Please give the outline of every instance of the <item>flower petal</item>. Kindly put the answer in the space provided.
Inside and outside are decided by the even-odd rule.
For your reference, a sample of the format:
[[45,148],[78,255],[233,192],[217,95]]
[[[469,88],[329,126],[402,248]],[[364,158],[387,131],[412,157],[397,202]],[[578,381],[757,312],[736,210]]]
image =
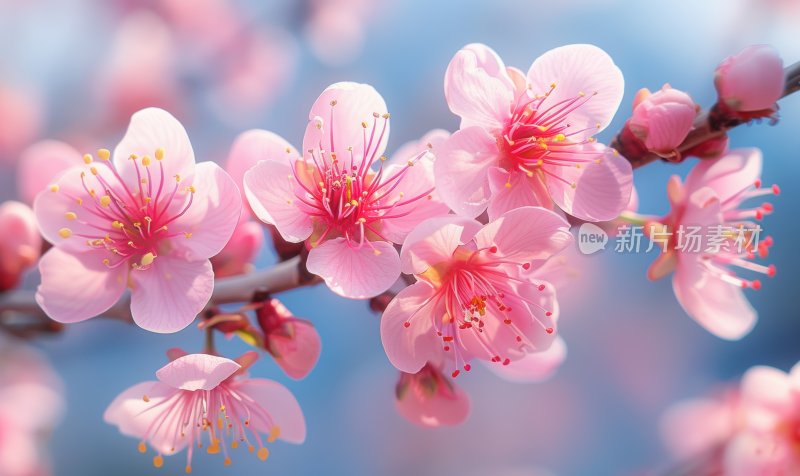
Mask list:
[[396,399],[396,407],[399,413],[410,422],[425,427],[453,426],[462,423],[468,417],[470,410],[470,399],[464,390],[459,387],[456,383],[442,375],[437,385],[446,385],[447,389],[440,390],[436,389],[434,393],[430,395],[411,384],[407,390]]
[[723,456],[724,475],[737,476],[800,474],[800,464],[797,459],[795,449],[787,444],[787,439],[779,438],[773,433],[740,432],[726,445]]
[[736,420],[732,405],[728,405],[724,400],[708,399],[695,399],[681,402],[669,408],[662,418],[661,425],[661,432],[666,445],[678,459],[688,459],[699,455],[726,442],[734,435]]
[[223,381],[239,370],[240,365],[234,361],[226,358],[207,354],[188,354],[172,361],[157,371],[156,376],[159,381],[174,388],[188,391],[203,390],[211,390],[215,388]]
[[[433,298],[435,294],[434,288],[425,282],[417,282],[399,292],[389,304],[381,317],[380,331],[382,344],[389,360],[399,370],[409,373],[416,373],[430,360],[442,352],[433,330],[434,306]],[[407,321],[409,326],[404,326]]]
[[509,363],[508,365],[497,365],[488,362],[487,367],[498,376],[509,381],[519,383],[531,383],[544,381],[552,377],[565,360],[567,355],[567,349],[564,341],[559,335],[548,349],[540,352],[529,353],[520,359]]
[[59,322],[69,323],[82,321],[99,315],[111,308],[120,298],[126,287],[128,270],[124,265],[113,268],[108,267],[102,262],[108,255],[107,251],[89,251],[81,253],[73,253],[56,247],[49,250],[39,261],[39,268],[42,278],[36,294],[36,300],[40,307],[53,319]]
[[528,177],[523,173],[515,171],[510,172],[498,167],[492,167],[489,171],[489,181],[492,197],[488,209],[489,220],[492,220],[513,209],[528,206],[539,206],[549,210],[554,208],[553,202],[547,189],[538,177]]
[[167,111],[157,108],[147,108],[133,113],[127,132],[114,151],[113,156],[114,165],[128,184],[137,183],[137,177],[134,165],[134,161],[130,159],[131,155],[135,155],[140,158],[147,156],[155,158],[157,149],[163,149],[163,160],[158,161],[163,168],[163,177],[171,177],[178,175],[188,178],[193,174],[195,162],[194,153],[186,131],[180,122]]
[[18,164],[18,184],[21,197],[26,203],[32,204],[39,192],[43,191],[54,182],[57,176],[72,166],[82,164],[82,156],[75,148],[63,142],[51,140],[45,140],[34,144],[25,149],[20,156]]
[[253,212],[258,218],[266,223],[275,225],[283,238],[291,242],[301,242],[310,236],[312,232],[312,219],[297,206],[297,199],[295,195],[296,180],[290,164],[277,161],[261,161],[244,175],[244,186],[247,199]]
[[485,226],[474,236],[478,249],[494,247],[498,249],[491,254],[499,259],[514,261],[521,264],[546,259],[570,245],[573,239],[567,222],[554,212],[537,207],[521,207],[508,212]]
[[568,117],[568,121],[575,130],[589,128],[588,137],[605,128],[616,113],[624,93],[624,81],[622,73],[607,53],[594,45],[584,44],[574,44],[555,48],[545,53],[535,60],[528,71],[528,81],[533,93],[544,94],[550,91],[551,84],[555,83],[556,87],[542,106],[547,107],[578,97],[580,93],[591,95],[585,104],[571,112]]
[[431,152],[435,156],[442,143],[451,135],[448,131],[441,129],[433,129],[428,132],[419,139],[410,141],[402,145],[392,154],[390,158],[384,165],[396,164],[405,165],[409,160],[413,159],[421,153],[426,152]]
[[321,341],[318,333],[313,325],[309,322],[297,319],[293,319],[291,323],[284,324],[291,327],[291,335],[287,336],[276,332],[271,333],[268,337],[268,349],[273,356],[275,361],[288,376],[294,379],[304,379],[316,365],[321,351]]
[[504,122],[510,118],[512,101],[514,100],[514,86],[506,71],[501,59],[494,51],[482,44],[470,44],[456,53],[450,62],[445,74],[444,87],[447,102],[452,112],[461,117],[461,129],[477,125],[491,132],[501,129]]
[[453,253],[457,247],[470,241],[481,227],[480,223],[472,219],[451,215],[447,215],[426,220],[409,233],[401,249],[400,255],[402,272],[409,274],[420,274],[430,267],[451,260]]
[[170,225],[170,229],[185,234],[188,238],[179,237],[173,241],[177,247],[186,253],[186,259],[191,261],[206,259],[218,254],[229,241],[239,220],[241,212],[241,203],[240,192],[231,177],[214,162],[202,162],[196,166],[192,185],[195,191],[192,203],[186,212]]
[[497,165],[499,154],[494,138],[480,127],[470,127],[456,132],[448,139],[442,143],[434,164],[436,189],[443,201],[456,213],[472,218],[481,214],[488,205],[491,192],[488,176],[490,168]]
[[275,381],[264,379],[247,379],[237,384],[237,389],[251,398],[268,413],[272,420],[272,423],[268,422],[260,415],[255,412],[252,416],[252,425],[259,431],[268,433],[273,423],[278,426],[280,430],[279,439],[291,443],[299,444],[304,442],[306,437],[306,423],[301,409],[296,399],[287,388]]
[[686,193],[690,195],[703,187],[709,187],[714,190],[720,201],[724,203],[729,199],[752,187],[760,177],[762,168],[762,152],[758,149],[748,148],[734,150],[722,157],[715,159],[698,161],[687,176],[685,184]]
[[131,277],[134,283],[131,299],[131,312],[135,323],[144,329],[154,332],[163,333],[177,332],[189,325],[208,303],[214,287],[214,277],[211,265],[209,260],[187,261],[167,255],[157,257],[149,269],[131,271]]
[[341,296],[356,299],[361,299],[373,297],[389,289],[400,276],[400,260],[397,252],[389,242],[376,241],[360,245],[354,244],[342,237],[325,241],[311,250],[308,255],[307,266],[308,271],[323,278],[330,289]]
[[[582,168],[567,166],[552,167],[552,173],[555,177],[546,176],[545,182],[554,202],[567,213],[581,219],[589,221],[608,221],[617,217],[629,203],[633,181],[632,169],[630,163],[612,149],[596,145],[592,147],[597,154],[597,162],[586,163]],[[584,147],[582,151],[576,151],[580,158],[585,159],[588,147]],[[569,155],[569,151],[564,150],[563,155]]]

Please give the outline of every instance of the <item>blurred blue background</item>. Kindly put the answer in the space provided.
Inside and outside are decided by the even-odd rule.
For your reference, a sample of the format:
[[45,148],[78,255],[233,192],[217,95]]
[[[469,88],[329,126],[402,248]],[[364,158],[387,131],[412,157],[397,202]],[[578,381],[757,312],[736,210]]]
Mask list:
[[[800,94],[780,101],[780,123],[743,126],[731,133],[732,146],[758,146],[764,151],[764,183],[780,183],[783,193],[775,199],[776,211],[763,225],[776,242],[768,261],[778,265],[778,276],[748,296],[761,317],[754,332],[739,342],[723,342],[694,323],[675,301],[669,279],[651,284],[644,273],[655,255],[620,255],[609,251],[584,259],[581,278],[562,294],[560,328],[569,348],[568,360],[552,380],[524,386],[505,382],[481,368],[457,379],[472,398],[472,414],[464,426],[426,431],[406,422],[394,411],[393,392],[397,374],[384,355],[378,334],[379,316],[369,311],[366,303],[338,298],[323,287],[294,291],[279,296],[294,313],[314,321],[323,340],[320,364],[305,381],[290,381],[266,356],[252,369],[255,376],[273,378],[287,385],[299,399],[308,421],[308,440],[301,446],[277,443],[265,464],[244,452],[233,454],[233,466],[224,469],[221,457],[196,453],[193,475],[255,474],[528,475],[543,470],[562,475],[659,474],[672,465],[658,434],[659,415],[674,401],[702,394],[721,382],[734,380],[752,365],[765,364],[787,369],[800,358],[798,311],[792,297],[798,286],[799,257],[793,246],[800,229],[792,209],[800,200],[793,183],[800,171]],[[187,127],[199,160],[223,161],[236,134],[251,127],[273,130],[299,146],[311,103],[327,84],[343,80],[371,83],[382,93],[392,114],[391,150],[433,128],[457,129],[458,122],[445,103],[441,80],[451,56],[466,43],[483,42],[494,48],[508,64],[526,70],[535,57],[552,47],[579,42],[593,43],[608,51],[625,75],[626,94],[615,122],[598,137],[606,143],[629,115],[633,95],[641,86],[655,90],[666,82],[687,92],[704,107],[714,103],[713,72],[718,61],[752,43],[771,43],[780,50],[787,65],[800,59],[800,9],[795,1],[730,0],[650,2],[603,0],[455,2],[408,1],[332,2],[359,9],[352,24],[332,20],[334,32],[318,32],[315,15],[325,2],[228,1],[250,31],[267,31],[281,42],[274,64],[290,71],[271,79],[269,97],[252,110],[241,111],[218,97],[220,66],[227,55],[191,57],[193,41],[178,42],[172,61],[180,64],[177,115]],[[125,121],[104,110],[98,80],[109,67],[115,35],[125,17],[143,9],[163,16],[157,2],[111,1],[0,0],[0,82],[36,90],[42,105],[42,127],[34,137],[73,140],[88,150],[113,146],[124,132]],[[168,459],[160,471],[136,451],[137,440],[124,437],[101,420],[104,409],[119,392],[136,382],[153,379],[153,372],[165,363],[164,350],[176,346],[199,352],[203,335],[192,326],[177,335],[156,335],[116,322],[98,319],[69,327],[62,335],[37,342],[65,381],[68,412],[52,437],[51,454],[56,476],[183,474],[184,455]],[[670,174],[686,175],[691,161],[678,166],[656,163],[635,172],[642,213],[666,212],[665,185]],[[8,160],[2,166],[1,199],[13,198],[15,170]],[[325,39],[353,34],[341,52],[325,51]],[[223,353],[236,356],[247,348],[239,341],[220,342]],[[276,258],[266,249],[258,263],[264,267]],[[140,76],[167,74],[160,69],[142,68]]]

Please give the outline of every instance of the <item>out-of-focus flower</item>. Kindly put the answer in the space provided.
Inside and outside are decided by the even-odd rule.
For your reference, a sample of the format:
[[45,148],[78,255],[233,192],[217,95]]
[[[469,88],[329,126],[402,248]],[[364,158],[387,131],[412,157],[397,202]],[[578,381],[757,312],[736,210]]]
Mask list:
[[33,204],[36,195],[51,185],[60,174],[72,166],[81,164],[82,156],[75,148],[63,142],[52,140],[46,140],[35,143],[28,147],[21,153],[17,169],[19,193],[22,199],[29,204]]
[[171,455],[187,449],[186,473],[191,473],[192,453],[203,444],[209,454],[223,453],[226,466],[231,464],[230,450],[243,444],[262,461],[267,459],[269,451],[262,441],[262,435],[267,435],[266,441],[271,443],[277,439],[299,444],[305,440],[306,430],[304,416],[294,396],[284,386],[271,380],[248,378],[243,375],[257,358],[256,352],[248,352],[236,361],[221,357],[204,354],[182,355],[180,351],[172,353],[174,360],[156,372],[157,381],[146,381],[128,388],[111,403],[103,416],[106,422],[117,426],[123,434],[140,439],[139,452],[146,453],[148,443],[157,454],[152,462],[158,468],[164,464],[163,455]]
[[[447,208],[436,199],[432,178],[433,158],[427,148],[404,161],[384,164],[383,152],[389,133],[389,115],[382,97],[371,86],[353,83],[337,83],[327,88],[312,106],[303,143],[304,157],[263,160],[244,175],[245,192],[252,210],[264,222],[275,225],[285,240],[292,242],[305,241],[310,248],[307,264],[308,271],[324,278],[329,288],[340,295],[352,298],[368,298],[379,294],[389,288],[400,275],[400,260],[393,243],[402,243],[409,231],[422,220],[448,212]],[[378,169],[372,167],[377,161]]]
[[367,0],[312,0],[309,5],[309,16],[304,33],[314,55],[324,63],[332,65],[340,65],[354,60],[361,52],[366,34],[366,27],[373,12],[381,3]]
[[167,20],[192,60],[196,62],[207,61],[209,57],[219,53],[241,30],[246,19],[239,15],[234,5],[224,0],[196,0],[189,2],[182,0],[157,0],[156,4],[159,10]]
[[39,97],[36,93],[28,89],[20,88],[8,85],[0,84],[0,130],[0,163],[11,164],[16,162],[18,153],[33,140],[39,133],[44,121],[43,106]]
[[4,476],[43,476],[51,473],[47,459],[43,452],[43,440],[47,433],[55,426],[63,410],[62,389],[60,380],[41,356],[31,348],[0,338],[0,473]]
[[653,94],[646,88],[640,90],[635,97],[632,116],[626,125],[631,131],[645,146],[648,150],[664,157],[675,157],[676,149],[684,140],[692,128],[694,118],[698,107],[687,93],[665,85],[662,89]]
[[384,348],[392,364],[403,372],[416,373],[428,362],[438,360],[438,355],[444,350],[446,363],[454,377],[463,369],[469,371],[472,358],[507,365],[529,353],[548,349],[554,340],[557,309],[555,290],[550,283],[527,276],[523,272],[540,265],[572,242],[567,222],[553,212],[535,207],[523,207],[508,212],[486,226],[470,219],[452,216],[431,219],[422,223],[409,234],[401,250],[402,272],[415,275],[417,282],[401,291],[388,306],[381,319],[381,336]]
[[107,67],[103,69],[97,87],[100,102],[114,122],[124,123],[134,112],[144,108],[155,106],[175,111],[182,107],[181,92],[178,81],[176,46],[167,24],[157,15],[144,9],[125,16],[111,45],[110,58],[106,61]]
[[715,71],[715,84],[719,98],[719,102],[731,110],[737,112],[744,112],[767,111],[766,115],[770,114],[784,90],[784,79],[783,62],[778,52],[772,47],[768,45],[754,45],[744,49],[738,54],[729,57],[722,61]]
[[13,288],[19,283],[22,273],[35,264],[39,257],[41,250],[42,240],[39,234],[34,213],[27,205],[14,201],[8,201],[0,204],[0,251],[0,292]]
[[319,335],[311,322],[295,317],[279,300],[272,298],[264,302],[262,306],[256,310],[257,321],[264,335],[264,348],[272,355],[276,362],[288,376],[294,379],[301,379],[306,377],[317,363],[321,350],[321,344]]
[[42,280],[36,295],[37,301],[49,316],[60,322],[74,322],[91,318],[109,309],[119,298],[127,286],[131,287],[131,314],[140,327],[157,332],[174,332],[187,326],[207,303],[213,288],[213,272],[209,258],[219,252],[229,240],[240,216],[241,202],[238,190],[229,176],[213,162],[195,163],[194,153],[183,126],[167,112],[159,109],[146,109],[133,115],[128,131],[112,155],[106,148],[98,151],[99,162],[86,154],[84,164],[67,169],[50,188],[37,195],[34,207],[40,230],[46,239],[55,245],[39,262]]
[[264,239],[263,229],[260,224],[247,220],[241,220],[234,230],[233,234],[223,249],[216,255],[211,258],[211,262],[215,277],[221,277],[232,276],[251,272],[254,268],[253,263],[263,245]]
[[451,209],[464,216],[475,217],[488,208],[490,220],[520,206],[536,205],[551,209],[557,206],[578,218],[591,221],[614,219],[628,202],[632,181],[631,165],[613,150],[597,144],[593,135],[607,126],[617,109],[623,95],[623,79],[620,71],[604,51],[592,45],[570,45],[548,51],[533,62],[526,76],[521,71],[506,67],[494,51],[482,44],[470,44],[459,51],[450,62],[445,77],[445,93],[450,110],[461,117],[461,129],[444,142],[438,153],[435,168],[437,190]]
[[426,427],[453,426],[461,423],[469,416],[470,402],[468,395],[454,382],[442,373],[442,369],[436,364],[426,363],[418,372],[412,373],[401,372],[395,388],[396,407],[399,413],[410,422]]
[[726,389],[716,394],[705,398],[692,399],[680,402],[670,407],[661,419],[661,432],[666,446],[677,459],[684,460],[699,456],[706,452],[716,450],[731,440],[735,433],[741,429],[742,422],[740,401],[738,389]]
[[[648,224],[644,230],[653,240],[655,236],[667,237],[663,251],[648,270],[649,279],[658,279],[673,271],[673,289],[678,300],[686,312],[702,326],[719,337],[732,340],[741,338],[751,330],[757,319],[757,315],[744,296],[743,288],[760,289],[760,280],[748,280],[738,277],[734,272],[734,267],[771,276],[775,274],[775,265],[766,266],[754,263],[756,256],[765,257],[773,239],[761,237],[761,228],[751,220],[772,212],[773,207],[768,202],[754,208],[739,208],[746,199],[780,193],[777,186],[762,188],[760,179],[762,159],[760,151],[756,149],[735,150],[723,158],[700,161],[687,176],[684,185],[676,175],[671,178],[668,185],[668,194],[672,209],[669,214]],[[689,243],[686,235],[693,227],[701,240]]]

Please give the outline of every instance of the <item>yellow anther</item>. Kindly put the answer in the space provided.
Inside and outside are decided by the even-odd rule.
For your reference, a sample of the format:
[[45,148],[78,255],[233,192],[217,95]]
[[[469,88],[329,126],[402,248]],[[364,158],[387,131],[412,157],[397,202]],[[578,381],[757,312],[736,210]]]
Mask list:
[[93,175],[97,175],[98,173],[97,169],[95,168],[97,167],[92,167],[91,166],[90,171]]
[[551,89],[555,89],[557,84],[555,83],[557,82],[552,82],[550,85]]
[[537,161],[537,165],[541,167],[544,163],[543,159],[538,159]]
[[331,105],[329,106],[336,106],[337,104],[337,100],[331,100],[329,104]]
[[414,166],[414,162],[411,160],[410,159],[407,163],[408,166],[410,167]]
[[151,159],[149,156],[145,155],[142,159],[142,165],[146,167],[150,165],[151,163]]
[[102,261],[105,266],[110,266],[110,260],[108,258],[104,258],[106,259],[102,259],[104,260]]
[[71,221],[76,219],[77,217],[77,215],[73,212],[67,212],[66,211],[65,216],[66,219]]
[[354,206],[358,206],[359,204],[359,202],[357,200],[353,199],[352,201],[351,199],[350,205]]
[[116,220],[115,219],[112,223],[112,227],[116,229],[120,229],[124,227],[124,225],[120,222]]
[[581,164],[576,164],[575,167],[577,169],[581,169],[582,165],[581,167]]
[[187,239],[192,237],[192,233],[190,232],[184,232],[185,239],[186,237]]
[[59,191],[59,186],[56,184],[52,184],[54,185],[51,185],[49,189],[50,189],[51,192],[55,192],[54,193]]
[[265,447],[261,447],[258,451],[257,453],[257,457],[262,461],[264,461],[268,458],[269,454],[269,450]]
[[554,138],[554,140],[558,142],[563,141],[567,138],[566,137],[563,133],[558,133]]
[[185,473],[187,474],[191,474],[192,470],[192,467],[189,465],[188,464],[185,468]]
[[154,262],[155,256],[152,252],[148,252],[142,256],[140,261],[141,265],[142,266],[146,266],[150,265]]
[[221,451],[220,448],[219,441],[215,440],[211,443],[212,444],[208,446],[207,451],[208,454],[217,454]]
[[163,457],[160,455],[158,455],[153,458],[153,463],[154,467],[159,468],[161,468],[163,466],[164,460],[163,462]]
[[135,154],[130,154],[129,159],[131,160],[135,160],[139,157]]
[[390,115],[388,112],[384,114],[383,113],[382,117],[387,120],[390,119]]
[[196,192],[196,188],[192,185],[188,187],[187,188],[186,190],[191,193],[195,193]]
[[577,185],[577,184],[573,182],[573,183],[570,184],[570,186],[572,189],[576,189]]
[[95,197],[96,195],[96,191],[93,189],[92,188],[89,192],[90,196]]
[[602,124],[598,122],[597,124],[596,122],[596,128],[600,129],[602,128]]
[[238,441],[235,440],[231,442],[231,448],[233,449],[237,449],[239,444]]
[[138,445],[138,451],[141,453],[145,453],[146,451],[146,445],[144,442],[140,442]]
[[361,126],[362,124],[362,128],[366,129],[368,126],[368,124],[366,122],[362,121]]
[[91,154],[86,154],[83,156],[83,160],[85,164],[90,164],[93,160]]
[[285,152],[288,154],[292,153],[291,152],[291,148],[290,147],[286,147]]
[[165,152],[163,148],[157,148],[155,151],[155,156],[156,160],[160,161],[164,159],[164,156]]
[[64,227],[66,228],[61,228],[58,232],[59,236],[62,238],[66,239],[72,236],[72,230],[68,228]]
[[581,91],[577,94],[581,97],[585,97],[585,92]]
[[224,461],[224,465],[226,466],[230,466],[232,463],[231,459],[230,457],[226,457]]
[[512,184],[510,182],[506,182],[505,185],[506,188],[511,188],[512,186]]
[[80,206],[82,206],[83,202],[82,198],[78,197],[76,199],[76,203]]
[[107,195],[103,195],[100,199],[100,203],[103,207],[107,207],[110,205],[111,201],[111,197]]
[[102,160],[106,161],[110,159],[110,151],[107,149],[99,149],[97,152],[98,157]]
[[176,174],[174,177],[176,181],[176,182],[180,182],[181,181],[181,177],[180,174]]

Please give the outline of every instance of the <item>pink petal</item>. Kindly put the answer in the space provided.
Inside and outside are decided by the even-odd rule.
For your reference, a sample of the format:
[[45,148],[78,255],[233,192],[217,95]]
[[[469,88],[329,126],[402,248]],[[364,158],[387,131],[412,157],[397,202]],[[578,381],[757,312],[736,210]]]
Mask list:
[[566,359],[567,351],[566,345],[563,339],[559,335],[548,349],[540,352],[530,353],[518,360],[514,361],[507,365],[497,365],[488,362],[487,367],[497,375],[506,380],[519,383],[528,383],[541,382],[551,378]]
[[527,93],[528,90],[527,85],[527,75],[518,68],[509,66],[510,67],[506,67],[506,71],[514,86],[515,91],[515,95],[518,99],[523,94]]
[[756,366],[749,369],[742,378],[741,387],[741,399],[743,406],[749,413],[747,417],[749,426],[762,427],[768,432],[776,422],[786,418],[793,418],[795,407],[795,397],[792,382],[788,374],[778,369],[766,366]]
[[796,455],[796,449],[788,445],[788,441],[770,433],[765,434],[748,432],[741,432],[726,446],[723,457],[724,476],[764,476],[800,474],[800,463]]
[[170,362],[155,373],[158,380],[176,389],[191,391],[200,390],[211,390],[215,388],[223,381],[239,370],[240,365],[234,361],[226,358],[207,354],[188,354]]
[[[265,379],[247,379],[237,384],[237,389],[252,399],[268,413],[274,424],[278,426],[280,430],[279,439],[291,443],[299,444],[304,442],[306,437],[306,423],[301,409],[296,399],[288,389],[279,383]],[[259,414],[252,414],[252,424],[257,430],[268,433],[272,425],[264,420]]]
[[35,213],[25,204],[14,201],[8,201],[0,204],[0,229],[2,233],[0,237],[0,292],[15,287],[24,271],[35,264],[39,257],[42,245],[42,240],[37,228]]
[[422,153],[427,151],[436,154],[441,144],[452,134],[442,129],[433,129],[428,132],[418,140],[412,140],[400,146],[391,156],[385,165],[397,164],[404,165],[410,160]]
[[700,261],[699,255],[681,256],[673,280],[673,290],[680,304],[691,317],[710,332],[718,337],[729,340],[737,340],[748,334],[755,324],[757,319],[757,314],[745,297],[741,288],[710,275],[707,269]]
[[104,313],[118,301],[126,287],[128,269],[124,266],[110,269],[102,261],[109,255],[105,250],[74,253],[55,247],[48,251],[39,262],[39,268],[42,278],[36,294],[36,300],[40,307],[53,319],[59,322],[69,323],[82,321]]
[[[397,206],[385,215],[393,218],[382,218],[380,231],[381,235],[394,243],[401,244],[412,229],[421,222],[428,218],[449,214],[449,209],[439,198],[434,188],[433,161],[429,156],[415,162],[413,166],[394,164],[387,166],[383,171],[388,180],[398,173],[404,173],[398,186],[388,194],[380,198],[382,203],[391,204],[396,202],[401,203],[417,197],[421,198],[406,204]],[[408,169],[403,171],[403,167]]]
[[[118,427],[121,434],[142,440],[147,434],[147,440],[156,451],[163,454],[170,454],[180,451],[190,443],[188,438],[175,439],[176,427],[169,425],[161,425],[155,428],[153,424],[168,407],[160,405],[180,391],[158,381],[145,381],[137,384],[127,389],[117,396],[106,410],[103,417],[105,422]],[[148,401],[143,400],[146,394]]]
[[431,266],[450,261],[455,250],[458,246],[470,242],[482,225],[474,220],[453,215],[448,215],[441,217],[428,219],[415,228],[407,237],[401,249],[400,255],[402,272],[409,274],[421,274]]
[[[376,160],[383,154],[389,134],[389,121],[381,116],[388,113],[387,106],[379,93],[371,85],[349,82],[340,82],[327,87],[313,105],[309,114],[309,121],[303,141],[303,153],[307,155],[307,151],[321,149],[328,153],[335,152],[349,161],[350,153],[347,148],[352,147],[352,154],[355,165],[359,165],[365,158],[365,151],[368,159],[373,156]],[[364,138],[365,130],[367,135],[366,151]],[[367,128],[362,127],[362,123],[367,123]],[[330,105],[335,100],[335,106]]]
[[220,253],[211,258],[216,278],[243,274],[252,270],[252,264],[264,244],[264,236],[263,227],[258,223],[251,221],[243,221],[238,224],[231,238]]
[[717,159],[705,160],[698,161],[686,178],[685,185],[688,195],[703,187],[709,187],[713,189],[721,202],[725,202],[730,198],[753,186],[760,177],[762,168],[762,155],[759,149],[751,148],[733,150],[726,155]]
[[567,222],[555,213],[538,207],[521,207],[508,212],[485,226],[476,234],[474,239],[479,249],[485,248],[496,247],[496,251],[491,254],[499,259],[512,261],[516,263],[529,263],[535,260],[543,260],[562,250],[571,244],[573,239]]
[[721,102],[736,111],[756,111],[772,108],[784,90],[784,77],[783,62],[778,51],[774,47],[767,45],[753,45],[746,48],[738,54],[728,57],[720,64],[715,72],[715,83]]
[[163,333],[177,332],[189,325],[208,303],[214,287],[214,277],[211,265],[209,260],[187,261],[167,255],[157,257],[149,269],[131,271],[131,277],[133,284],[131,303],[131,311],[135,323],[144,329],[154,332]]
[[281,367],[288,376],[294,379],[304,379],[316,365],[321,351],[321,343],[319,335],[311,323],[300,320],[294,320],[286,325],[291,327],[291,336],[285,336],[275,332],[268,335],[268,349],[273,355],[277,364]]
[[666,445],[677,458],[682,460],[697,456],[726,442],[734,435],[736,420],[732,408],[723,401],[712,399],[696,399],[681,402],[669,408],[662,418],[661,425],[661,432]]
[[323,278],[330,289],[341,296],[356,299],[361,299],[373,297],[389,289],[400,276],[400,260],[397,252],[390,243],[381,241],[360,244],[350,242],[343,237],[325,241],[311,250],[308,255],[307,266],[308,271]]
[[239,220],[241,212],[241,200],[239,190],[230,176],[214,162],[202,162],[196,166],[192,185],[195,190],[192,204],[187,211],[170,225],[170,229],[178,233],[190,233],[190,238],[179,237],[172,241],[176,247],[186,253],[186,260],[200,260],[209,258],[219,253],[230,239]]
[[266,223],[275,225],[283,238],[291,242],[301,242],[310,236],[312,232],[312,225],[311,218],[302,210],[298,207],[295,192],[296,182],[290,165],[279,161],[262,161],[248,171],[244,177],[244,187],[248,202],[253,212],[258,218]]
[[488,176],[490,168],[497,165],[499,154],[494,138],[480,127],[470,127],[456,132],[441,145],[434,164],[435,180],[437,191],[444,202],[456,213],[472,218],[481,214],[488,205],[491,192]]
[[540,206],[547,209],[553,209],[553,202],[546,187],[538,177],[528,177],[523,173],[515,171],[510,172],[498,167],[492,167],[489,171],[489,181],[491,192],[491,201],[488,208],[489,219],[494,219],[509,211],[526,206]]
[[449,64],[445,74],[444,85],[446,100],[452,112],[461,117],[461,129],[473,126],[479,126],[490,132],[496,131],[503,127],[504,122],[510,119],[512,102],[514,98],[514,86],[507,74],[502,61],[497,54],[485,45],[471,44],[456,53]]
[[[433,331],[433,324],[435,305],[433,298],[435,294],[435,289],[425,282],[417,282],[399,292],[389,304],[381,317],[380,331],[382,344],[389,360],[399,370],[409,373],[417,373],[428,361],[437,357],[441,352],[441,346]],[[404,326],[408,321],[409,327]]]
[[[593,162],[585,164],[581,168],[561,166],[552,167],[552,173],[559,178],[547,176],[545,182],[554,202],[564,211],[578,218],[589,221],[606,221],[616,218],[625,208],[629,202],[633,181],[631,164],[614,150],[598,146],[592,147],[596,152],[599,163]],[[589,151],[584,147],[580,158],[585,158],[585,152]],[[569,155],[566,150],[563,155]]]
[[241,133],[234,141],[226,161],[225,168],[241,191],[243,200],[246,202],[244,187],[244,174],[262,160],[281,160],[299,157],[298,152],[290,143],[280,136],[270,131],[255,129]]
[[582,44],[575,44],[555,48],[545,53],[534,61],[528,72],[528,81],[534,94],[545,94],[550,90],[552,82],[557,85],[542,106],[547,107],[579,96],[581,92],[591,96],[586,103],[569,114],[568,121],[575,130],[590,128],[585,135],[590,136],[606,127],[612,119],[618,108],[624,92],[624,81],[622,73],[607,53],[594,45]]
[[133,114],[126,134],[114,150],[113,157],[114,164],[127,183],[137,183],[137,176],[130,156],[134,154],[140,159],[145,156],[155,159],[157,149],[162,149],[164,154],[162,161],[153,160],[153,164],[157,163],[164,168],[163,176],[168,177],[179,175],[185,178],[190,178],[194,171],[195,159],[193,150],[186,131],[180,122],[168,112],[157,108],[147,108]]
[[447,385],[448,389],[442,390],[437,389],[434,394],[430,395],[413,385],[409,385],[407,389],[396,401],[396,407],[399,413],[410,422],[425,427],[453,426],[462,423],[468,417],[470,410],[470,400],[466,392],[451,380],[443,376],[437,385]]
[[27,203],[32,204],[38,193],[44,190],[55,181],[56,177],[72,166],[82,164],[82,155],[71,146],[63,142],[51,140],[46,140],[31,145],[21,153],[18,165],[18,185],[21,198]]

